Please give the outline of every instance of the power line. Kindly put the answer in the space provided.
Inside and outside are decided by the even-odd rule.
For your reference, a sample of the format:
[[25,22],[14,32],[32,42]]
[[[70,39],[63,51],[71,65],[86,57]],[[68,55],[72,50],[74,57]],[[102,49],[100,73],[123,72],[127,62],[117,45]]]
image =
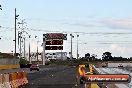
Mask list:
[[47,30],[39,29],[28,28],[29,30],[41,32],[41,31],[46,32],[56,32],[69,33],[70,34],[71,33],[80,34],[84,35],[82,34],[94,34],[92,35],[96,34],[109,35],[117,34],[120,35],[128,34],[132,34],[132,32],[79,32],[65,31],[51,31]]
[[[83,34],[81,35],[85,34],[89,34],[98,35],[98,34],[105,35],[117,35],[115,34],[120,35],[132,34],[132,32],[81,32],[73,31],[75,32],[69,31],[56,31],[46,30],[34,28],[26,28],[27,31],[33,31],[37,32],[35,31],[39,32],[43,32],[41,31],[46,32],[53,32],[66,33],[71,34],[69,33],[78,34]],[[5,27],[1,26],[1,28],[8,29],[14,29],[10,27]],[[19,28],[16,29],[19,30]]]
[[[77,34],[81,35],[79,34],[84,35],[85,34],[90,35],[90,34],[98,36],[98,34],[105,35],[122,35],[121,37],[123,37],[123,35],[127,35],[131,35],[132,33],[131,32],[127,32],[123,33],[124,32],[117,32],[119,33],[115,32],[117,33],[111,32],[72,32],[73,34],[75,34],[73,33]],[[93,41],[87,41],[90,42],[101,44],[111,44],[115,43],[124,44],[129,43],[130,45],[131,41],[115,41],[117,40],[113,41],[102,41],[104,40],[100,41],[95,41],[97,40]],[[58,32],[61,33],[59,32],[63,33],[67,33],[70,34],[71,32],[69,31],[52,31],[39,29],[31,28],[26,28],[26,30],[32,32],[30,31],[39,32],[43,32],[41,31],[46,32],[56,32],[54,33]],[[10,31],[15,28],[7,27],[2,27],[4,26],[0,27],[3,29],[8,29],[6,30],[0,30],[4,32],[6,31]],[[109,36],[112,37],[116,38],[115,37],[115,36]],[[127,38],[131,38],[129,37],[131,36],[127,37]],[[117,37],[118,37],[120,36],[116,36]],[[78,41],[80,41],[79,39]],[[19,30],[19,29],[18,28],[18,30]],[[126,37],[127,36],[125,36],[125,37]],[[68,41],[68,40],[67,39],[67,41]],[[73,43],[74,43],[74,42],[73,41]]]

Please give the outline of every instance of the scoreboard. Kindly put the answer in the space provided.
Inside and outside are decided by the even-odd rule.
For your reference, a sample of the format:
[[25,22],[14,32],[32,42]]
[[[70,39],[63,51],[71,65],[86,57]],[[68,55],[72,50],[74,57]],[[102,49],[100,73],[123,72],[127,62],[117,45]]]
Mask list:
[[46,46],[46,48],[44,49],[49,50],[63,50],[63,46]]
[[46,40],[46,45],[63,45],[63,40],[48,40],[47,42]]
[[54,39],[52,40],[58,39],[67,40],[67,34],[59,33],[47,33],[42,35],[45,36],[45,37],[47,40]]
[[46,38],[45,39],[46,43],[45,50],[63,50],[63,40],[67,40],[67,34],[59,33],[47,33],[42,35]]

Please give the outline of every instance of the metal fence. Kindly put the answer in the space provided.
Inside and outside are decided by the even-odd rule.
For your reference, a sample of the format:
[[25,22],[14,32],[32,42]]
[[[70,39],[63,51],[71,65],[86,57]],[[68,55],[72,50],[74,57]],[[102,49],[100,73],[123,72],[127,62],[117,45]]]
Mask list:
[[20,59],[13,59],[3,58],[5,59],[0,59],[0,65],[12,65],[19,64]]

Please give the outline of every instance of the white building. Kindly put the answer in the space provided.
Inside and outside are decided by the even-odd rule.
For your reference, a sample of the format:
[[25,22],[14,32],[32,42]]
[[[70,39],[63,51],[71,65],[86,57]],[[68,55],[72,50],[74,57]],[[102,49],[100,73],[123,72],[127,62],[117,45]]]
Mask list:
[[46,59],[50,60],[51,59],[59,59],[66,60],[67,58],[67,52],[49,52],[51,53],[46,53]]
[[[46,54],[46,60],[49,61],[51,59],[59,59],[66,60],[67,58],[67,52],[46,52],[45,56]],[[31,61],[37,61],[37,59],[36,52],[32,52],[30,53],[31,57],[30,56]],[[43,53],[41,53],[39,52],[38,56],[38,60],[41,61],[42,61]],[[26,57],[29,62],[29,54],[27,52]]]
[[46,55],[46,59],[50,60],[51,59],[56,59],[56,53],[51,52],[49,53],[44,54]]
[[56,52],[56,59],[60,59],[65,60],[67,59],[67,52]]

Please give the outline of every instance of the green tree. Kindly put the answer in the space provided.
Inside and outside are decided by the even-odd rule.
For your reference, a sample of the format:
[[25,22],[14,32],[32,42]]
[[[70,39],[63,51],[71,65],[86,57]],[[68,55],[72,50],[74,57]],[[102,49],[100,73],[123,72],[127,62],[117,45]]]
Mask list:
[[94,61],[98,58],[95,58],[98,56],[96,54],[92,54],[91,56],[91,60]]
[[86,58],[89,62],[90,58],[90,53],[86,53],[88,54],[85,54],[85,60]]
[[110,52],[105,52],[104,54],[103,52],[102,59],[102,60],[107,61],[113,60],[113,59]]
[[21,58],[19,63],[22,64],[27,65],[25,64],[29,64],[29,61],[26,60]]

